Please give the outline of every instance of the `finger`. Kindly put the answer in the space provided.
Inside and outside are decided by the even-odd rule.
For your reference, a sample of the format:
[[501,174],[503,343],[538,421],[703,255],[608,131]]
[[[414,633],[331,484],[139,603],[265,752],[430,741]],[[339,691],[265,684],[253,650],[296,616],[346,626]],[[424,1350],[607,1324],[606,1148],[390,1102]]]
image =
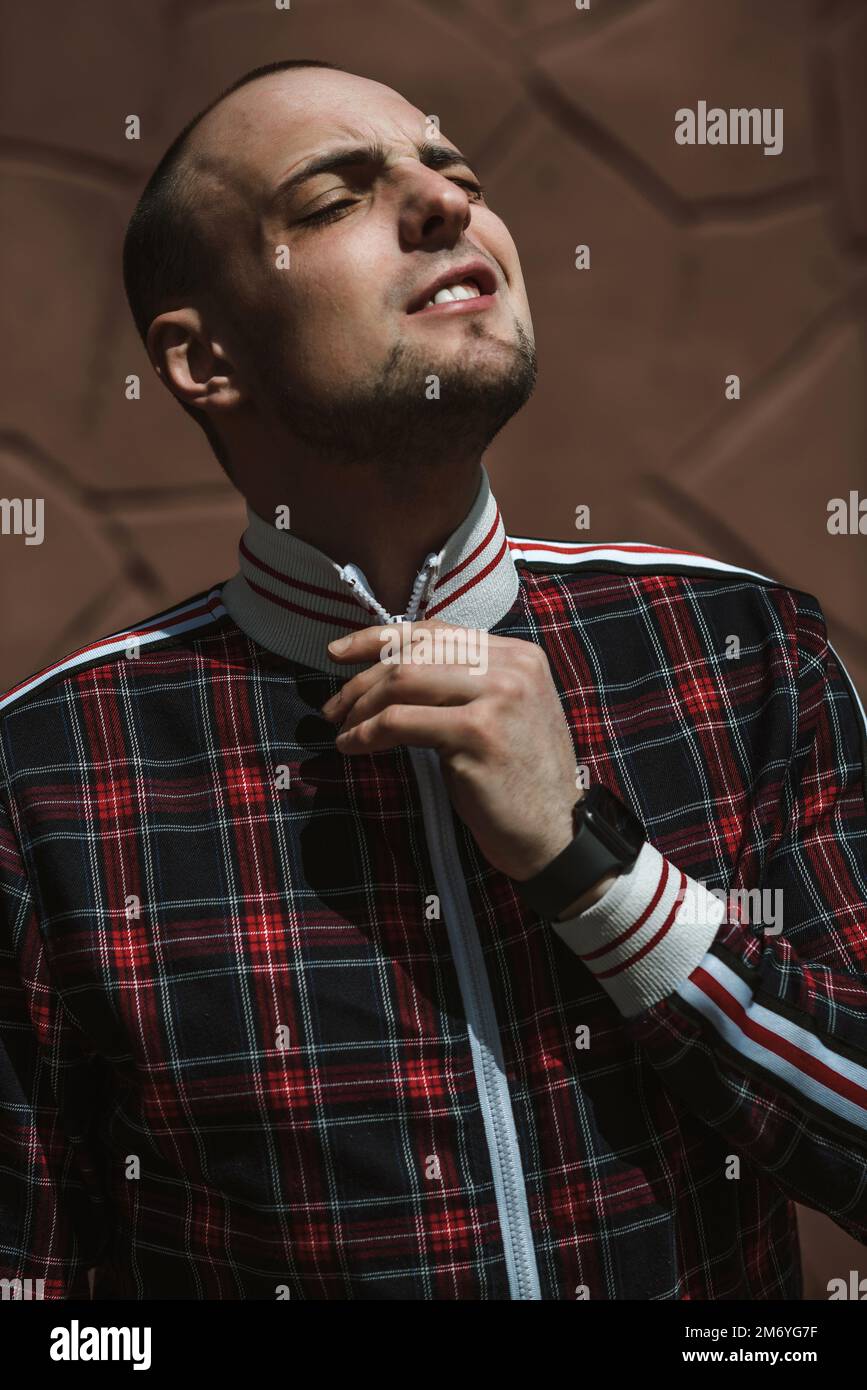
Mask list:
[[341,753],[350,754],[379,752],[401,745],[431,748],[443,753],[471,750],[473,731],[467,727],[466,706],[451,707],[404,705],[390,705],[372,718],[337,736],[336,745]]
[[466,704],[484,693],[484,685],[472,668],[441,665],[400,665],[379,673],[380,678],[370,684],[349,704],[341,701],[337,717],[343,716],[341,733],[378,713],[383,709],[395,704],[444,706]]
[[[333,660],[350,664],[377,660],[389,636],[394,637],[396,629],[407,630],[400,640],[411,640],[414,633],[421,629],[434,631],[438,629],[460,631],[461,625],[448,623],[438,619],[430,619],[364,628],[340,638],[329,644],[329,654]],[[510,638],[485,632],[486,644],[491,649],[519,646],[523,644],[521,639]],[[340,646],[343,641],[346,645]]]
[[341,722],[360,696],[385,677],[390,668],[378,662],[350,679],[332,696],[321,707],[321,715],[332,722]]
[[[395,663],[391,658],[386,643],[390,637],[393,642],[398,635],[402,640],[398,651],[399,659],[409,659],[409,630],[411,626],[409,623],[364,630],[369,633],[376,633],[378,642],[374,664],[349,679],[338,692],[323,704],[320,712],[328,719],[342,719],[360,694],[368,689],[392,669]],[[358,654],[353,647],[351,661],[355,664],[367,658]]]
[[[381,644],[375,663],[348,680],[344,686],[320,708],[325,719],[343,719],[359,697],[400,665],[412,667],[438,665],[473,669],[477,678],[488,668],[490,635],[483,630],[463,628],[457,625],[431,622],[398,625],[375,629]],[[509,656],[509,648],[503,645],[495,653],[494,666],[499,664]],[[425,644],[421,639],[422,635],[436,634],[438,628],[444,634],[441,642],[436,635]],[[530,645],[512,642],[513,647]],[[393,639],[389,646],[384,645],[387,638]],[[352,659],[356,663],[359,659],[357,654]]]
[[412,623],[400,623],[367,627],[338,638],[328,644],[329,655],[334,661],[353,664],[369,660],[378,660],[384,644],[389,638],[394,636],[395,629],[412,628]]

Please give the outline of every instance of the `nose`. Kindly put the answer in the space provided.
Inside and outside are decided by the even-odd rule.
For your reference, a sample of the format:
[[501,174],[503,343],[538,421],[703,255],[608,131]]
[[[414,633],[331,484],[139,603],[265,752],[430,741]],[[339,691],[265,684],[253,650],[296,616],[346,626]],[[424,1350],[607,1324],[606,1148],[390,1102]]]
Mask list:
[[408,245],[435,247],[439,245],[454,245],[470,221],[472,206],[465,190],[448,178],[415,160],[409,160],[401,172],[399,227],[402,240]]

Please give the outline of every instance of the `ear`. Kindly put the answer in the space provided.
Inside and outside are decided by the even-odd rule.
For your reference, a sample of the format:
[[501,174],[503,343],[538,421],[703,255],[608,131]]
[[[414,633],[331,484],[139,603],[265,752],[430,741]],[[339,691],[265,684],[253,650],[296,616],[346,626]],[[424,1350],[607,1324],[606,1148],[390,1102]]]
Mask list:
[[233,364],[225,350],[207,331],[198,310],[188,307],[162,313],[155,318],[149,327],[146,344],[149,357],[156,373],[176,398],[186,405],[198,408],[215,415],[235,408],[245,400],[246,394],[237,377]]

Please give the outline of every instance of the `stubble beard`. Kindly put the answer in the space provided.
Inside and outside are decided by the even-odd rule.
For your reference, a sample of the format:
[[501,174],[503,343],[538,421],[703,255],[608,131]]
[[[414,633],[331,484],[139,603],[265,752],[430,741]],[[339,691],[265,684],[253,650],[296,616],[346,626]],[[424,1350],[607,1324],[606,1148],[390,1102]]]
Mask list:
[[457,453],[480,458],[498,432],[528,400],[534,388],[537,373],[536,348],[516,316],[512,343],[494,338],[483,323],[470,319],[465,325],[466,350],[444,352],[418,344],[396,343],[379,369],[320,400],[287,384],[276,367],[275,355],[262,352],[261,339],[255,346],[259,387],[266,395],[269,410],[278,423],[323,462],[353,467],[368,465],[406,485],[415,473],[423,473]]

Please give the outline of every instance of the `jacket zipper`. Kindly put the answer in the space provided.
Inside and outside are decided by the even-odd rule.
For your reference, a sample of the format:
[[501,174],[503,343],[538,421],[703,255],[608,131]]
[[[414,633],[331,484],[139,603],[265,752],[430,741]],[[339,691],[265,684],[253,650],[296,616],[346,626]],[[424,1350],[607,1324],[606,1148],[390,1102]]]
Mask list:
[[541,1300],[541,1295],[520,1153],[496,1017],[484,960],[458,855],[450,801],[443,782],[436,750],[409,746],[408,750],[420,789],[426,834],[436,881],[465,1008],[475,1074],[488,1145],[511,1296],[515,1300]]
[[[490,1159],[511,1299],[516,1300],[542,1300],[520,1152],[503,1059],[499,1029],[483,955],[457,849],[451,805],[435,749],[408,747],[408,751],[419,788],[428,847],[464,1005],[478,1093]],[[431,554],[417,576],[405,617],[389,615],[371,594],[356,566],[338,567],[341,577],[373,609],[384,623],[412,622],[424,610],[435,585],[441,557]]]

